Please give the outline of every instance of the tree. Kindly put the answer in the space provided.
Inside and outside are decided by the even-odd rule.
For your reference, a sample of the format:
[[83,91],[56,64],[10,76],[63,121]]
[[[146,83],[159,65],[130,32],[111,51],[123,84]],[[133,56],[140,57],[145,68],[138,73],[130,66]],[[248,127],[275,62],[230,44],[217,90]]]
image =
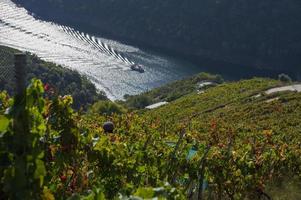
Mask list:
[[278,78],[281,82],[290,83],[292,82],[292,80],[287,74],[281,73],[283,74],[279,74],[278,77]]
[[107,115],[117,114],[121,114],[126,112],[126,109],[122,106],[114,102],[108,101],[99,101],[95,103],[91,106],[90,110],[90,113],[95,113]]

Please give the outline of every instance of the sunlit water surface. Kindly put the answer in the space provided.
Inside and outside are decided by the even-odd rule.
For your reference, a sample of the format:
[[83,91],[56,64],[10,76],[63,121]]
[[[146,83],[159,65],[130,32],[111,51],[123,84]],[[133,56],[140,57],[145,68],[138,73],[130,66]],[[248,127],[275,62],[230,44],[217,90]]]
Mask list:
[[[123,44],[119,42],[98,37],[80,32],[70,27],[60,25],[55,23],[43,21],[35,18],[23,8],[18,6],[9,0],[0,0],[0,44],[33,53],[43,59],[77,71],[86,76],[97,86],[97,88],[104,91],[111,100],[120,99],[126,94],[137,94],[159,86],[169,82],[183,78],[201,71],[201,69],[191,64],[178,59],[154,53],[147,52],[135,47]],[[135,63],[142,65],[145,70],[145,74],[130,70],[130,66]]]

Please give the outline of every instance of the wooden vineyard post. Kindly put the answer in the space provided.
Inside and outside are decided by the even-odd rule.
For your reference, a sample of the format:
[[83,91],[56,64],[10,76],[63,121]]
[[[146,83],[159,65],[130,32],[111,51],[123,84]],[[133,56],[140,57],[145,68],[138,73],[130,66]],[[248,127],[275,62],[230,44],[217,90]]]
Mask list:
[[20,102],[24,97],[26,81],[26,67],[27,63],[26,58],[27,60],[26,54],[22,53],[17,53],[19,54],[15,54],[15,79],[16,83],[15,87],[16,93],[16,99],[17,103],[21,103]]

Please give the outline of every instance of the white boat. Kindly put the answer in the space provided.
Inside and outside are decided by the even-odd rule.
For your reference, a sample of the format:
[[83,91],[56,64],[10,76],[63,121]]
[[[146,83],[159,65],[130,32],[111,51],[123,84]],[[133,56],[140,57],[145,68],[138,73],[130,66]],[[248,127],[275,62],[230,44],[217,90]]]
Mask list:
[[141,72],[139,73],[144,73],[145,71],[142,67],[142,66],[138,64],[135,64],[131,65],[131,70]]

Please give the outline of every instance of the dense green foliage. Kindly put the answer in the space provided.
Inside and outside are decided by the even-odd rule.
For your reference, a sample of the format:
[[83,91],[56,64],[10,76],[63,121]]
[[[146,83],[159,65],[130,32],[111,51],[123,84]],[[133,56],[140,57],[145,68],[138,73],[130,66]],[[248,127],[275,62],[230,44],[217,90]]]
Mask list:
[[120,103],[126,105],[128,108],[133,109],[142,109],[151,104],[154,103],[154,99],[145,94],[141,94],[132,96],[125,95],[125,101],[121,101]]
[[[280,69],[290,71],[300,71],[300,61],[301,45],[300,41],[301,29],[300,23],[301,17],[300,11],[301,7],[299,0],[239,0],[219,0],[215,1],[209,0],[191,0],[187,1],[179,0],[111,0],[43,0],[15,0],[40,16],[63,23],[68,24],[100,34],[106,34],[112,37],[118,37],[139,44],[145,44],[160,49],[166,49],[173,52],[178,52],[182,55],[189,55],[194,56],[205,64],[209,60],[225,61],[227,63],[235,63],[241,66],[250,66],[257,68]],[[225,68],[226,64],[216,67]]]
[[[52,63],[46,62],[33,55],[28,55],[28,60],[27,79],[28,81],[33,78],[36,77],[42,80],[45,84],[49,93],[52,93],[60,95],[65,95],[70,94],[74,99],[73,108],[87,107],[87,105],[91,104],[98,100],[103,100],[108,99],[103,92],[97,90],[94,85],[85,77],[81,76],[78,72],[65,68],[56,65]],[[14,53],[18,52],[17,50],[2,46],[0,46],[0,68],[2,72],[0,75],[0,90],[5,90],[12,94],[14,90],[14,75],[13,71],[14,59]]]
[[[173,132],[175,123],[179,121],[186,122],[189,131],[188,138],[193,143],[201,141],[214,146],[220,151],[214,157],[213,162],[208,162],[208,167],[216,173],[216,187],[232,187],[234,191],[239,187],[246,188],[255,184],[252,179],[260,171],[262,178],[257,183],[269,193],[273,195],[273,199],[299,199],[301,194],[297,191],[300,184],[300,172],[293,171],[300,168],[300,163],[297,158],[290,161],[286,158],[280,158],[273,160],[277,155],[281,157],[286,154],[292,156],[292,151],[300,153],[301,148],[300,143],[300,132],[301,106],[300,102],[301,94],[293,93],[283,93],[270,95],[266,95],[264,91],[269,88],[279,86],[280,83],[273,80],[258,79],[254,79],[237,83],[225,84],[209,89],[205,93],[197,95],[193,94],[189,95],[161,108],[146,113],[145,115],[160,116],[160,122],[166,124],[166,129]],[[284,188],[288,185],[296,188],[291,193],[280,188],[280,184]],[[251,179],[241,185],[240,181],[235,180],[237,176]],[[248,160],[251,162],[243,166],[240,162],[245,162]],[[227,191],[228,196],[234,195],[233,191]],[[288,169],[282,165],[291,165],[292,169]],[[230,168],[238,170],[239,176],[236,171],[230,172]],[[298,177],[298,182],[293,183],[294,177]],[[234,179],[229,181],[230,176]],[[255,156],[252,160],[252,155]],[[213,164],[215,167],[211,168]],[[235,157],[240,154],[241,156]]]
[[[171,102],[181,97],[196,91],[204,89],[203,88],[199,88],[198,84],[204,82],[211,82],[217,84],[223,83],[223,78],[219,75],[213,75],[205,73],[201,73],[188,78],[173,82],[146,92],[138,95],[130,96],[125,94],[125,101],[121,104],[125,104],[128,108],[141,109],[151,104],[163,101]],[[210,85],[205,87],[211,87]]]
[[[143,198],[186,199],[198,196],[203,199],[261,199],[265,196],[270,196],[276,199],[300,199],[301,195],[298,186],[301,180],[301,133],[301,94],[292,92],[269,95],[264,94],[264,90],[283,84],[275,80],[254,79],[224,84],[208,89],[202,94],[192,93],[158,109],[138,115],[133,113],[119,115],[105,116],[93,113],[84,115],[71,110],[72,98],[68,96],[50,99],[43,99],[43,84],[39,81],[33,80],[26,93],[21,99],[11,99],[3,92],[0,96],[0,117],[1,193],[2,199],[20,197],[51,199],[110,199],[127,197],[131,199],[138,196]],[[108,120],[113,121],[116,126],[113,134],[104,134],[102,123]],[[16,187],[10,186],[20,180]]]
[[120,114],[126,113],[126,109],[121,105],[117,104],[119,103],[108,101],[109,100],[105,101],[99,101],[95,103],[89,108],[89,112],[91,113],[95,113],[103,115],[107,115]]

